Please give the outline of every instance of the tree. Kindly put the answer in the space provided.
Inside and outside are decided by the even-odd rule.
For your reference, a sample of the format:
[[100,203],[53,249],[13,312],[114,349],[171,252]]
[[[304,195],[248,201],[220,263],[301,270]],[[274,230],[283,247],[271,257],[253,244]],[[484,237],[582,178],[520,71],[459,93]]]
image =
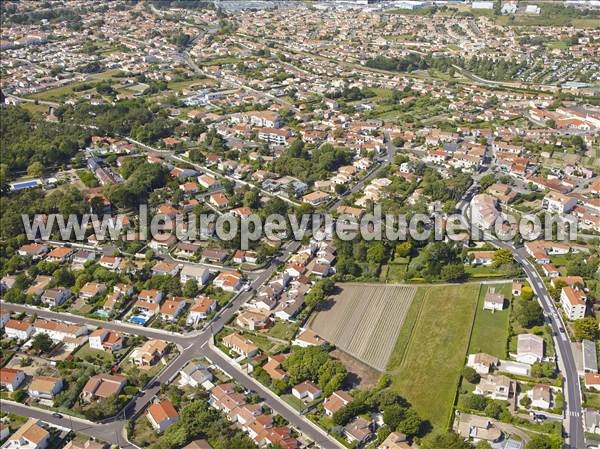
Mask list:
[[503,265],[511,264],[513,262],[513,258],[511,250],[507,249],[500,249],[494,252],[492,259],[493,267],[497,268]]
[[453,264],[446,265],[442,268],[441,275],[443,280],[450,282],[460,282],[466,279],[466,274],[464,266],[462,263],[451,263]]
[[501,415],[503,411],[503,408],[501,404],[495,401],[490,401],[487,405],[484,410],[485,415],[491,418],[498,419]]
[[521,406],[526,407],[524,408],[529,408],[530,404],[531,406],[532,401],[530,397],[526,395],[522,395],[522,397],[519,402]]
[[531,287],[527,286],[524,286],[522,289],[521,294],[521,298],[526,301],[531,301],[529,300],[533,299],[534,293]]
[[54,345],[53,341],[47,334],[43,333],[39,333],[35,335],[32,341],[31,348],[38,353],[47,353],[51,350]]
[[405,141],[402,137],[398,136],[399,137],[395,137],[392,141],[392,144],[396,147],[403,147],[405,142]]
[[463,376],[468,382],[472,384],[476,384],[479,383],[480,379],[480,375],[471,367],[465,367],[462,372]]
[[495,174],[494,173],[490,173],[485,175],[480,179],[479,183],[483,191],[493,184],[496,180]]
[[521,326],[527,328],[531,328],[535,326],[543,324],[544,320],[543,312],[540,306],[537,302],[533,301],[519,301],[517,308],[517,320]]
[[463,397],[461,403],[463,407],[473,410],[483,411],[486,407],[488,403],[486,396],[477,395],[473,393],[469,393]]
[[492,449],[492,447],[489,442],[485,441],[479,441],[476,446],[475,445],[476,449]]
[[28,176],[35,177],[37,178],[42,176],[43,175],[43,171],[44,165],[40,162],[37,161],[32,163],[28,166],[27,171]]
[[424,438],[422,444],[420,445],[421,449],[473,449],[473,447],[470,443],[454,432],[440,432],[431,434]]
[[385,423],[392,429],[396,429],[400,423],[406,416],[406,408],[398,404],[393,404],[388,406],[383,409],[383,419]]
[[551,437],[546,435],[542,435],[536,434],[531,439],[526,445],[526,449],[560,449],[562,446],[562,441],[560,437]]
[[531,371],[531,375],[536,378],[551,378],[555,377],[556,373],[556,365],[552,362],[544,362],[536,361],[532,366]]
[[581,340],[585,339],[594,341],[599,338],[598,324],[595,318],[591,317],[587,317],[575,321],[574,326],[574,333],[577,340]]
[[397,430],[405,434],[410,438],[420,434],[423,424],[423,422],[414,409],[407,409],[405,416],[402,420],[397,427]]
[[198,291],[198,286],[197,282],[193,279],[188,279],[185,283],[183,287],[183,291],[182,292],[184,296],[189,297],[194,297],[197,295]]

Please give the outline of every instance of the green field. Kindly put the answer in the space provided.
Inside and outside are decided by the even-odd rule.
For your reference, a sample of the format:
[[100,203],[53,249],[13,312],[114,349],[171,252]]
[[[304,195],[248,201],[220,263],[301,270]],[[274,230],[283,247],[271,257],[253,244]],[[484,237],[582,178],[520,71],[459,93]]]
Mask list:
[[462,284],[462,285],[419,286],[405,320],[392,355],[389,360],[387,372],[392,376],[392,388],[399,392],[411,402],[419,414],[437,428],[446,428],[451,414],[456,390],[464,363],[473,321],[478,300],[479,284]]
[[511,298],[511,283],[493,285],[497,291],[504,294],[506,301],[504,310],[492,312],[488,310],[483,310],[483,305],[486,294],[490,286],[484,284],[481,286],[475,319],[470,343],[468,353],[484,352],[502,359],[506,357],[506,343],[508,338],[509,316],[510,311],[508,304]]

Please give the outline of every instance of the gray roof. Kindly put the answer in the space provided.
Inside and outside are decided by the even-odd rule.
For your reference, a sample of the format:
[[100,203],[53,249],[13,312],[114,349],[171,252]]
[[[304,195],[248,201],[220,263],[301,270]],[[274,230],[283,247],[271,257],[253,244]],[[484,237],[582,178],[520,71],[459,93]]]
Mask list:
[[598,363],[597,358],[596,347],[595,343],[589,340],[582,340],[583,367],[586,372],[598,372]]
[[523,446],[522,442],[511,439],[508,439],[505,444],[504,449],[521,449],[524,447]]

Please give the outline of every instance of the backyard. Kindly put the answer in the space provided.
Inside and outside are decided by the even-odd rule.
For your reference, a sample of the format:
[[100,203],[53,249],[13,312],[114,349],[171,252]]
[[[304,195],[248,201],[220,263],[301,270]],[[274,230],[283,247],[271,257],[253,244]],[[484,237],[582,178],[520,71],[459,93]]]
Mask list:
[[506,358],[509,323],[509,318],[510,308],[508,303],[511,299],[511,283],[493,285],[497,292],[502,293],[506,299],[505,308],[501,311],[495,311],[483,310],[484,300],[487,292],[491,285],[482,284],[479,293],[479,299],[471,338],[468,353],[474,353],[483,352],[492,355],[501,359]]

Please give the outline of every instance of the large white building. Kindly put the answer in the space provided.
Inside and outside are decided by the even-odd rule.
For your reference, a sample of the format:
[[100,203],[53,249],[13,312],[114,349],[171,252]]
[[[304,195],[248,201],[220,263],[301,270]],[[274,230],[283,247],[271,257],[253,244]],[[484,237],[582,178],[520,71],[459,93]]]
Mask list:
[[568,319],[575,320],[584,318],[586,309],[586,297],[584,291],[568,286],[562,289],[560,298],[561,300],[561,305]]

